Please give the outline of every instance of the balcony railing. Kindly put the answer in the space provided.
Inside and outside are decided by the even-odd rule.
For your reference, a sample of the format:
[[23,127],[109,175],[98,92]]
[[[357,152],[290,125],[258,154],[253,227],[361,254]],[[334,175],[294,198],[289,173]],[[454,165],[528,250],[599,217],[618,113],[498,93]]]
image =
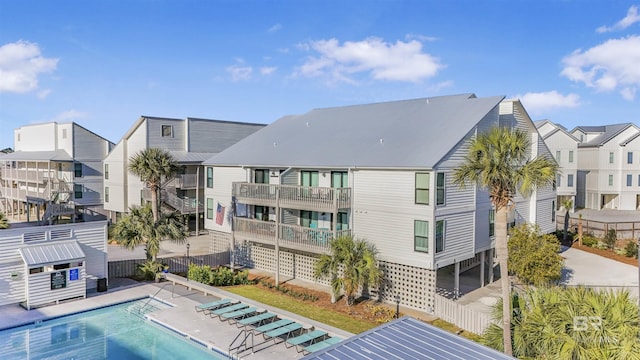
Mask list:
[[[334,231],[327,229],[320,229],[308,228],[296,225],[279,224],[279,246],[304,251],[318,253],[325,253],[329,251],[329,242],[334,236]],[[254,219],[242,218],[234,218],[234,232],[238,235],[248,240],[266,244],[275,245],[276,241],[276,222],[262,221]],[[350,230],[341,230],[337,232],[337,236],[343,236],[352,234]]]
[[233,194],[239,202],[249,204],[269,206],[275,206],[278,199],[280,207],[316,211],[332,211],[340,209],[346,209],[351,207],[351,188],[312,187],[270,184],[244,183],[233,183]]
[[171,187],[179,189],[196,189],[198,186],[203,187],[203,184],[197,184],[197,174],[182,174],[182,175],[178,175],[166,182],[163,186],[167,187]]

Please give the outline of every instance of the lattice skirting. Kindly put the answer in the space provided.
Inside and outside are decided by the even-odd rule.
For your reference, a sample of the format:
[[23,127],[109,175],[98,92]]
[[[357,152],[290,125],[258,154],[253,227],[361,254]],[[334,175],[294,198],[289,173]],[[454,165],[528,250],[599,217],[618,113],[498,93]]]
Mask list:
[[231,244],[231,235],[232,234],[218,231],[209,231],[209,235],[211,238],[209,249],[209,253],[218,253],[222,252],[229,251]]
[[[385,275],[384,283],[377,289],[371,289],[370,294],[372,298],[377,298],[385,302],[395,304],[395,297],[398,293],[401,298],[400,304],[407,307],[425,311],[432,313],[434,308],[434,297],[436,290],[436,271],[418,267],[388,262],[379,263]],[[328,278],[316,280],[313,275],[315,264],[318,259],[317,255],[287,250],[280,250],[280,275],[319,283],[325,285],[331,285]],[[249,242],[244,242],[236,245],[236,262],[245,266],[275,273],[275,248]]]

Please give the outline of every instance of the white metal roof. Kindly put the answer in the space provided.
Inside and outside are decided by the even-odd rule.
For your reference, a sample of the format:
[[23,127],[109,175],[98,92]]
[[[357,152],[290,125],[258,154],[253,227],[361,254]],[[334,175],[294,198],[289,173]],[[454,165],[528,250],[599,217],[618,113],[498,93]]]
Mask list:
[[77,241],[69,241],[59,242],[60,241],[49,243],[22,247],[19,250],[21,256],[28,267],[62,262],[74,260],[80,260],[86,257]]
[[73,159],[65,150],[57,149],[59,150],[45,151],[17,151],[10,153],[0,155],[0,160],[2,161],[6,160],[7,161],[73,161]]

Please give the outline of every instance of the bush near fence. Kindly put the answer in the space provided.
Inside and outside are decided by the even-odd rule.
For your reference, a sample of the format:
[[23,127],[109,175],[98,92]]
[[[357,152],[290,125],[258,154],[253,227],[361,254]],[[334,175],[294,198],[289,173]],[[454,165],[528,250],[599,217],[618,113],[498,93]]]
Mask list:
[[[192,263],[198,265],[208,265],[212,267],[229,264],[230,260],[229,252],[221,252],[221,253],[191,256],[188,258],[184,256],[158,258],[159,261],[169,266],[169,272],[176,273],[187,273],[189,264]],[[130,277],[136,275],[137,265],[144,263],[147,259],[129,259],[125,260],[108,261],[108,278],[117,278]]]

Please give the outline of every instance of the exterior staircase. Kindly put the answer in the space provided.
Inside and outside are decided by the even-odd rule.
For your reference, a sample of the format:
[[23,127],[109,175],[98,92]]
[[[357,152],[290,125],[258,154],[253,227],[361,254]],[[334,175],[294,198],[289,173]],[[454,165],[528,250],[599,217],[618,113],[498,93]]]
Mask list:
[[49,181],[45,189],[44,194],[49,194],[47,198],[43,200],[46,201],[46,209],[41,220],[41,225],[52,224],[62,215],[75,216],[75,206],[71,200],[70,202],[72,190],[68,183],[62,179],[52,181]]

